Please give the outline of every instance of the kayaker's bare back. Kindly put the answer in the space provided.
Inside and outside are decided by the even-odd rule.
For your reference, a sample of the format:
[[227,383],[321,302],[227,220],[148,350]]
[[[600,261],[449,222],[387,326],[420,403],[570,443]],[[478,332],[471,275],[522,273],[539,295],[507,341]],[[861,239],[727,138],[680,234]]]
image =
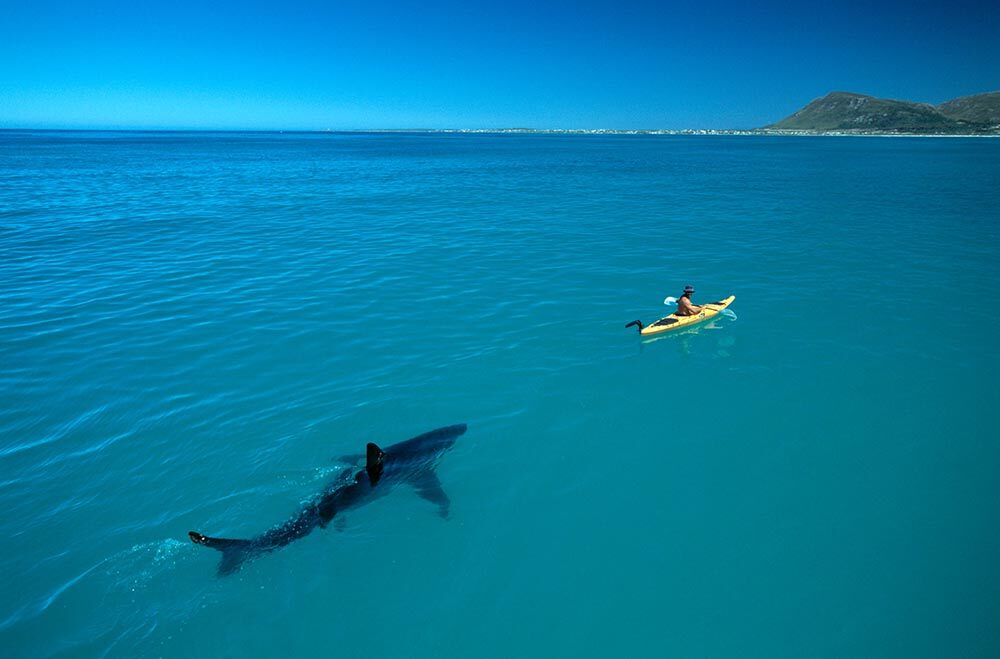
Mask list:
[[703,306],[694,305],[691,298],[695,290],[690,285],[685,287],[684,293],[682,295],[677,301],[677,310],[674,315],[681,316],[690,316],[698,314],[703,310]]

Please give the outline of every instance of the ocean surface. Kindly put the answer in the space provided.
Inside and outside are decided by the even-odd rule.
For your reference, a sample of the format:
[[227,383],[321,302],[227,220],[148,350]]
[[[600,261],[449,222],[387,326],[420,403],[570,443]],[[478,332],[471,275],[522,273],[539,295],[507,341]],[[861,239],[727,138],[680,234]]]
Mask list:
[[[1000,139],[543,135],[2,132],[0,146],[0,643],[4,657],[763,657],[996,657],[1000,652],[1000,349]],[[250,538],[286,520],[348,468],[335,458],[458,422],[469,428],[436,469],[452,503],[447,521],[406,486],[225,577],[217,576],[218,552],[189,542],[187,532]],[[687,283],[702,303],[735,294],[734,315],[645,343],[625,322],[663,317]]]

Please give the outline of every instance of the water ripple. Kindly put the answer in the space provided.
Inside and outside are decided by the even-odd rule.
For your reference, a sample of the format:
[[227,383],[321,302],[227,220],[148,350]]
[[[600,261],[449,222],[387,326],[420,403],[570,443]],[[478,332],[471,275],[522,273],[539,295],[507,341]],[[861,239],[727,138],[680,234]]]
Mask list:
[[[530,600],[569,619],[611,624],[594,602],[622,602],[622,613],[652,629],[651,610],[696,629],[706,621],[664,601],[663,591],[697,605],[720,579],[751,589],[774,620],[794,619],[802,607],[785,607],[745,574],[767,574],[768,540],[746,529],[747,519],[813,558],[848,565],[824,552],[830,534],[850,535],[845,516],[853,491],[867,494],[851,521],[906,519],[908,537],[958,539],[940,552],[979,565],[970,548],[999,546],[972,501],[990,500],[993,426],[978,413],[994,403],[997,313],[988,303],[998,292],[996,143],[782,141],[481,136],[76,134],[0,133],[0,575],[0,635],[14,655],[174,656],[191,650],[242,655],[315,650],[298,640],[316,631],[347,655],[368,651],[357,640],[377,638],[385,657],[409,650],[366,626],[380,620],[451,655],[426,629],[469,649],[477,637],[495,640],[499,657],[517,653],[481,621],[508,620],[507,630],[537,629],[519,604]],[[184,540],[190,527],[235,534],[257,533],[286,517],[342,471],[334,457],[463,420],[471,430],[440,468],[455,510],[447,524],[406,491],[347,516],[347,531],[318,533],[229,580],[213,579],[216,557]],[[708,298],[736,293],[738,316],[655,341],[639,342],[622,324],[665,314],[661,301],[689,282]],[[944,533],[857,473],[877,473],[953,526]],[[905,591],[893,570],[927,571],[897,550],[898,563],[867,563],[880,596]],[[811,575],[782,585],[808,602],[825,598],[849,579],[808,590],[822,578]],[[963,482],[920,497],[914,483],[934,483],[943,465],[963,474]],[[926,312],[945,298],[962,310],[941,327]],[[818,510],[819,527],[790,502],[802,500]],[[480,617],[446,615],[435,607],[452,606]],[[581,598],[571,585],[589,582],[594,591]],[[893,549],[876,524],[866,533]],[[715,493],[740,492],[736,508]],[[640,527],[647,541],[625,545]]]

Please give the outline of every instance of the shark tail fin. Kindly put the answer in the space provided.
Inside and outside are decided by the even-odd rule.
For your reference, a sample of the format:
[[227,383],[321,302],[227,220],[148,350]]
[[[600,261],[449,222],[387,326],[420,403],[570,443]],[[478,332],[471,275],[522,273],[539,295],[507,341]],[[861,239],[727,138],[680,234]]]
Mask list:
[[220,575],[226,575],[238,571],[243,563],[250,558],[253,552],[253,544],[250,540],[217,538],[206,536],[195,531],[189,531],[188,536],[194,543],[215,549],[222,553],[218,571]]

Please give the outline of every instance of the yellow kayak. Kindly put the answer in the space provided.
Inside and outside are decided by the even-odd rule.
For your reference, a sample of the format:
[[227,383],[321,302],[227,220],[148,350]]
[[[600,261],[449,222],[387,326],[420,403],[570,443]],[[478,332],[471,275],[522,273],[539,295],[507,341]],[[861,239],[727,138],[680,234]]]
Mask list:
[[679,316],[673,313],[647,326],[643,326],[639,320],[627,324],[626,328],[637,325],[641,335],[648,336],[693,326],[716,316],[736,299],[732,295],[718,302],[702,304],[702,312],[691,316]]

